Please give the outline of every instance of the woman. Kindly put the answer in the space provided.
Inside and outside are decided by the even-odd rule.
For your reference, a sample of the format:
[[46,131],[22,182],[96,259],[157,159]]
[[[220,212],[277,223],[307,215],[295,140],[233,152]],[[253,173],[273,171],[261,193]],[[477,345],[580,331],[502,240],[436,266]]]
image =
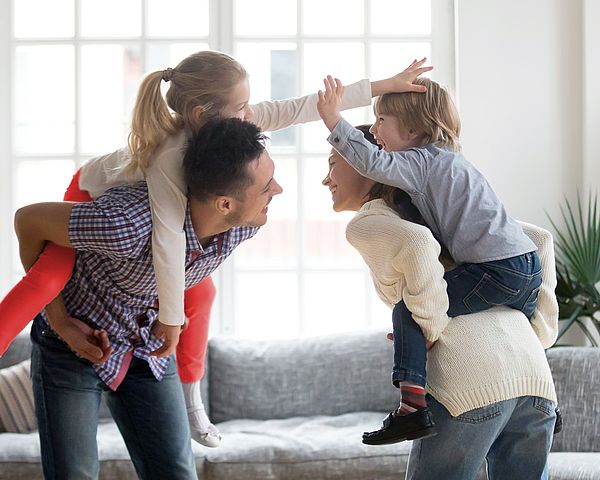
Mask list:
[[[538,305],[531,323],[520,312],[500,307],[476,314],[453,317],[428,352],[428,389],[427,402],[436,419],[437,436],[413,442],[407,476],[411,479],[474,479],[485,460],[492,478],[505,478],[509,471],[514,478],[547,478],[546,463],[551,444],[555,418],[556,394],[544,351],[556,338],[558,313],[554,290],[556,280],[551,235],[536,227],[524,225],[524,229],[539,249],[544,279],[539,295]],[[369,267],[377,293],[390,308],[402,301],[411,309],[418,310],[423,319],[421,328],[428,329],[428,320],[446,316],[448,302],[443,278],[444,268],[438,258],[442,249],[427,228],[404,219],[415,213],[404,193],[362,177],[333,149],[329,157],[329,171],[322,183],[331,190],[334,211],[350,210],[358,212],[348,225],[346,233],[348,241],[357,249]],[[360,129],[371,142],[376,143],[365,125]]]

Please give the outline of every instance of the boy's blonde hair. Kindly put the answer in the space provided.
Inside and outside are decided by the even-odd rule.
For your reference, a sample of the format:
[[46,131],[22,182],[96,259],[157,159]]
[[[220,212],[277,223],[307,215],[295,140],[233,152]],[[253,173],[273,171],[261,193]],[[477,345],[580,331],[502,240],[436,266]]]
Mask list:
[[448,91],[433,80],[426,78],[419,78],[414,81],[415,84],[424,85],[427,89],[426,93],[416,93],[412,92],[400,93],[387,93],[377,98],[375,105],[375,111],[379,114],[393,115],[397,117],[401,126],[423,137],[423,145],[432,144],[442,147],[446,147],[459,152],[461,148],[459,140],[461,125],[457,109]]
[[[150,157],[167,136],[174,134],[186,127],[195,132],[210,118],[218,117],[228,100],[228,96],[234,86],[247,77],[247,72],[238,61],[226,54],[214,51],[200,51],[187,57],[174,68],[151,73],[142,81],[132,115],[131,131],[128,138],[131,160],[124,168],[130,170],[147,168]],[[166,95],[166,101],[161,92],[161,84],[163,80],[171,83]],[[201,114],[193,114],[196,107],[201,108]]]

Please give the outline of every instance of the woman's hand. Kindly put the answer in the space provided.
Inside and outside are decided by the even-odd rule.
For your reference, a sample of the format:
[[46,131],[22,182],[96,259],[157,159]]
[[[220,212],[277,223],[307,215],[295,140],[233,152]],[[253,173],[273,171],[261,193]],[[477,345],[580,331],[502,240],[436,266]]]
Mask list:
[[387,93],[392,93],[413,92],[422,93],[426,92],[426,86],[414,84],[414,81],[422,74],[433,69],[432,66],[421,67],[427,59],[424,58],[419,61],[415,60],[403,71],[387,79],[371,82],[372,96],[378,96]]

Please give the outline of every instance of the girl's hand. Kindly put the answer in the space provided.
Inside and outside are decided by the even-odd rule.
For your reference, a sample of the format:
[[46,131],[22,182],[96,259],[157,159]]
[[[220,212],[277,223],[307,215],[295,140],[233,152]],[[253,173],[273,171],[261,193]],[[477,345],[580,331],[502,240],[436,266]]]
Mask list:
[[328,129],[332,131],[341,118],[340,111],[341,100],[344,92],[344,88],[340,80],[329,75],[324,79],[325,91],[319,90],[318,93],[318,97],[317,108],[318,112]]
[[424,58],[419,61],[415,60],[403,71],[387,79],[378,81],[372,82],[371,86],[373,96],[378,96],[386,93],[390,93],[394,92],[398,93],[407,92],[413,92],[422,93],[426,92],[426,87],[421,85],[417,85],[413,83],[418,77],[424,73],[433,69],[433,66],[421,67],[427,59]]
[[162,346],[152,352],[151,355],[161,358],[167,357],[175,352],[176,347],[178,343],[180,333],[183,327],[179,325],[167,325],[163,324],[159,321],[156,321],[152,328],[153,335],[160,339],[165,340]]

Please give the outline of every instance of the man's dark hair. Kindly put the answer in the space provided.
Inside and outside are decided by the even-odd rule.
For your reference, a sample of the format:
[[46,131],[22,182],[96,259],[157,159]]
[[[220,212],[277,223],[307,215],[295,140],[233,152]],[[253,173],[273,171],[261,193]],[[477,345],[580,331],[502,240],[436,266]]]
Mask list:
[[246,188],[252,184],[253,179],[248,169],[248,165],[259,157],[265,149],[265,143],[266,136],[261,133],[258,127],[251,123],[235,118],[219,119],[212,119],[205,123],[189,142],[183,161],[183,167],[189,195],[198,200],[203,201],[213,196],[225,195],[234,197],[239,200],[243,199]]

